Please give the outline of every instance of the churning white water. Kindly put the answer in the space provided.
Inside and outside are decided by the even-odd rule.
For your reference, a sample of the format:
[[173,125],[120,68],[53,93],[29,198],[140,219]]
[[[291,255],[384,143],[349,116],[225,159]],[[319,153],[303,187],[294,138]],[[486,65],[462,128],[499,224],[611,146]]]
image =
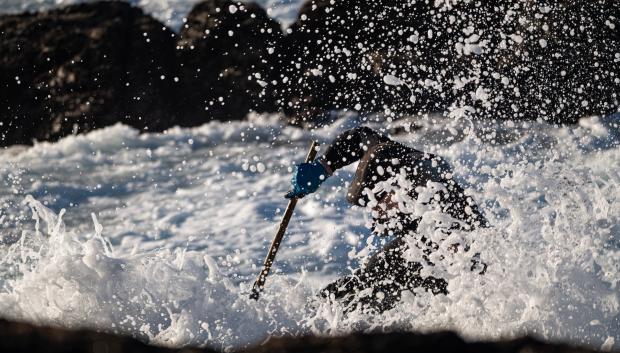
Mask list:
[[[530,333],[546,338],[617,348],[620,337],[620,116],[583,119],[578,126],[557,128],[543,123],[486,123],[428,118],[381,124],[345,113],[333,125],[310,132],[282,125],[276,116],[252,116],[247,122],[213,123],[190,129],[173,129],[161,134],[141,134],[123,124],[29,148],[13,147],[0,151],[0,316],[63,327],[88,327],[134,335],[152,343],[175,346],[204,344],[222,348],[238,347],[277,335],[310,333],[335,334],[359,329],[456,330],[471,339],[511,336]],[[256,303],[247,296],[285,207],[292,163],[302,161],[311,138],[327,143],[343,130],[363,123],[382,128],[400,142],[441,155],[453,164],[456,178],[463,183],[482,208],[493,227],[468,234],[452,234],[478,251],[489,266],[484,277],[467,270],[468,260],[464,253],[450,254],[432,270],[448,280],[450,295],[408,294],[396,308],[377,316],[356,312],[344,316],[337,305],[315,300],[316,290],[358,266],[382,240],[374,238],[366,228],[367,210],[345,204],[344,193],[356,165],[343,169],[325,183],[318,192],[300,201],[262,298]],[[423,215],[432,224],[433,212]]]

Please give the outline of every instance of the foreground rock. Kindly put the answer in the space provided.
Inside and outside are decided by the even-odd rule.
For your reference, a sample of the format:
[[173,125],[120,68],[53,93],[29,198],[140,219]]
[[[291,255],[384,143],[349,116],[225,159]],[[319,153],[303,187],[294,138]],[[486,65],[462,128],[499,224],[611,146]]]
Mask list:
[[[587,353],[596,351],[571,346],[545,343],[529,338],[497,342],[467,343],[453,333],[446,332],[427,334],[401,333],[352,334],[340,337],[295,337],[272,339],[262,345],[237,352],[254,353],[312,353],[316,352],[347,353],[419,352],[430,353],[440,352],[457,353]],[[131,338],[95,332],[87,330],[75,331],[53,328],[38,327],[28,324],[12,322],[0,319],[0,351],[15,353],[72,353],[87,352],[126,353],[151,352],[155,353],[190,352],[214,352],[213,350],[188,348],[176,350],[146,345]]]
[[[45,327],[40,327],[28,324],[7,321],[0,319],[0,351],[9,353],[38,353],[77,353],[81,352],[104,353],[119,353],[123,352],[146,353],[198,352],[200,350],[175,350],[147,345],[137,340],[128,337],[118,336],[86,330],[76,331]],[[210,352],[208,349],[201,352]]]
[[174,78],[178,73],[174,50],[175,40],[171,31],[139,9],[122,2],[101,2],[92,4],[76,5],[41,13],[4,16],[0,18],[0,145],[30,143],[34,140],[54,140],[75,132],[84,132],[118,122],[122,122],[142,130],[162,130],[176,123],[175,115],[178,90]]

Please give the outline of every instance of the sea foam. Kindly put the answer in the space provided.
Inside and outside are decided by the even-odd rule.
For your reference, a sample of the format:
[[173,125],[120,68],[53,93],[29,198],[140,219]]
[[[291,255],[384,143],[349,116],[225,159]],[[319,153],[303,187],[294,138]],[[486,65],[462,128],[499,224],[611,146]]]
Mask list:
[[[0,316],[63,327],[89,327],[136,336],[151,343],[175,346],[190,344],[232,349],[283,334],[337,334],[354,330],[419,330],[454,329],[469,338],[494,338],[531,333],[547,339],[564,340],[608,348],[620,340],[620,297],[619,292],[620,227],[618,202],[620,189],[620,117],[589,118],[572,127],[556,127],[541,123],[495,123],[433,118],[404,120],[385,125],[369,118],[347,114],[328,127],[306,131],[282,125],[277,116],[253,115],[248,121],[224,123],[214,122],[196,128],[144,134],[122,125],[27,148],[10,148],[1,152],[0,177],[4,186],[0,191]],[[344,203],[344,188],[351,179],[354,165],[337,172],[318,192],[300,201],[262,298],[256,303],[247,296],[284,208],[292,164],[302,160],[312,137],[325,144],[342,130],[361,124],[407,132],[392,137],[412,146],[442,155],[453,165],[455,176],[481,206],[492,227],[461,235],[490,267],[484,276],[464,270],[468,258],[452,254],[433,269],[449,281],[448,296],[433,296],[426,293],[406,294],[399,306],[378,316],[356,311],[344,316],[337,304],[317,300],[315,294],[322,286],[357,267],[383,242],[366,228],[367,211]],[[425,215],[431,224],[435,219],[431,211]]]

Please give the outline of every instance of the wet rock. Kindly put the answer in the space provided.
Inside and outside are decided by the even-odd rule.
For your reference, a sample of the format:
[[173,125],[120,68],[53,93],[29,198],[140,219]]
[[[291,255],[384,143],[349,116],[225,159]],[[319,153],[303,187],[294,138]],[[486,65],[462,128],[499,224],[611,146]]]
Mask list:
[[282,33],[280,26],[275,20],[271,19],[261,7],[254,3],[244,3],[225,0],[209,0],[196,4],[188,16],[186,24],[182,27],[178,44],[178,55],[182,68],[182,75],[184,83],[187,88],[182,100],[185,115],[200,120],[219,120],[242,119],[251,111],[264,112],[276,109],[269,93],[273,72],[266,59],[273,54],[273,49],[281,39]]
[[57,328],[41,327],[29,324],[9,321],[0,319],[0,351],[10,353],[107,353],[122,353],[126,352],[139,353],[164,353],[181,352],[185,353],[198,352],[213,352],[205,349],[170,349],[148,345],[129,337],[115,335],[98,332],[91,330],[69,330]]
[[383,333],[367,334],[355,333],[339,337],[307,337],[276,339],[247,351],[254,353],[311,353],[318,352],[341,353],[372,353],[395,352],[455,353],[552,353],[585,353],[594,351],[587,349],[565,345],[544,343],[528,337],[514,340],[508,340],[496,342],[466,342],[453,332],[440,332],[423,334],[417,333]]
[[282,44],[284,54],[277,59],[290,84],[279,92],[279,106],[299,121],[314,121],[327,109],[351,109],[366,112],[382,111],[390,115],[436,112],[461,117],[492,119],[544,119],[552,122],[573,123],[583,116],[609,114],[618,110],[620,90],[620,7],[615,0],[578,0],[525,2],[513,0],[442,2],[393,2],[381,0],[371,2],[312,0],[305,3]]
[[503,85],[492,94],[504,103],[502,111],[516,118],[541,118],[558,123],[576,123],[579,118],[591,115],[603,115],[612,113],[620,109],[620,2],[605,0],[585,1],[564,0],[535,2],[519,9],[518,16],[512,16],[508,21],[515,32],[505,32],[506,36],[497,40],[504,40],[509,49],[507,54],[501,55],[493,71],[511,79],[514,85]]
[[[382,111],[391,106],[400,105],[404,109],[408,108],[407,88],[403,87],[394,95],[386,90],[383,75],[387,74],[385,67],[388,59],[402,54],[402,45],[410,35],[409,31],[420,30],[429,23],[427,5],[422,2],[393,3],[388,1],[363,2],[350,0],[335,2],[327,1],[308,1],[302,6],[297,21],[291,26],[285,39],[282,43],[278,59],[286,79],[285,88],[279,91],[279,103],[285,112],[293,117],[294,122],[304,124],[319,120],[325,111],[333,109],[352,109],[364,112]],[[409,28],[401,35],[396,32],[400,28]],[[433,58],[430,53],[426,57]]]
[[614,0],[512,1],[508,0],[442,2],[422,1],[395,2],[390,1],[316,0],[305,2],[295,23],[283,33],[278,23],[256,4],[224,0],[206,0],[194,6],[178,36],[139,9],[122,2],[103,2],[75,5],[42,13],[0,16],[0,145],[27,144],[35,140],[51,140],[120,122],[145,131],[159,131],[175,125],[196,126],[210,120],[242,119],[250,112],[285,111],[296,125],[329,123],[332,110],[346,109],[367,113],[379,112],[392,119],[404,114],[442,113],[456,118],[503,119],[544,119],[552,122],[573,123],[585,115],[603,115],[618,111],[620,90],[620,5]]
[[120,122],[145,130],[161,130],[175,124],[177,85],[173,80],[178,74],[174,49],[175,39],[172,32],[159,22],[146,15],[139,9],[122,2],[100,2],[88,4],[75,5],[40,13],[0,16],[0,145],[27,144],[34,140],[54,140],[72,133],[83,132]]
[[[418,333],[392,332],[394,333],[353,333],[337,337],[317,336],[273,338],[257,346],[236,351],[240,353],[314,353],[322,352],[341,353],[423,352],[428,353],[549,353],[592,353],[596,351],[567,345],[546,343],[530,338],[492,342],[466,342],[453,332],[442,332],[422,334]],[[148,352],[167,353],[214,352],[214,350],[193,348],[171,349],[147,345],[137,340],[127,337],[95,332],[91,330],[68,330],[56,328],[40,327],[23,323],[12,322],[0,319],[0,351],[15,353],[73,353],[84,352],[131,353]]]

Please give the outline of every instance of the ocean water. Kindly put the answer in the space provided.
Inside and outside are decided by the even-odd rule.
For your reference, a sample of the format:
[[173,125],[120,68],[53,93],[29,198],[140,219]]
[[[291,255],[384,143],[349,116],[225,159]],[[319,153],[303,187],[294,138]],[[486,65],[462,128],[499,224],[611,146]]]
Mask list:
[[[307,334],[335,335],[357,330],[455,330],[468,339],[492,339],[530,334],[549,340],[567,341],[607,349],[620,349],[620,115],[584,118],[575,127],[559,127],[540,122],[474,122],[455,110],[451,121],[431,116],[379,123],[372,117],[340,112],[331,126],[309,131],[283,125],[278,115],[253,115],[243,122],[214,122],[190,129],[173,128],[163,133],[140,134],[128,126],[117,125],[52,143],[38,143],[31,147],[16,146],[0,150],[0,317],[73,328],[82,327],[133,335],[147,342],[169,346],[204,345],[232,350],[276,336]],[[312,138],[326,144],[340,132],[363,123],[379,129],[408,145],[444,156],[454,167],[455,176],[481,206],[492,227],[469,234],[454,233],[446,240],[434,231],[441,217],[434,210],[411,206],[424,217],[420,230],[437,240],[443,260],[424,272],[448,279],[450,294],[436,297],[422,292],[407,294],[397,307],[378,316],[356,311],[345,315],[339,304],[316,299],[316,292],[326,284],[360,266],[385,239],[374,238],[368,229],[369,210],[348,205],[343,199],[356,165],[341,169],[315,193],[299,202],[262,298],[257,303],[247,297],[287,203],[283,196],[288,189],[293,164],[302,161]],[[131,0],[174,29],[178,29],[195,1],[169,0]],[[41,9],[73,3],[78,0],[4,0],[0,6],[0,14]],[[262,0],[258,2],[284,24],[294,21],[301,0]],[[453,242],[469,245],[489,266],[484,277],[468,271],[469,253],[446,251]],[[386,85],[403,85],[396,76],[385,76]]]
[[[199,0],[125,0],[128,2],[143,9],[143,10],[173,29],[178,30],[184,22],[183,20]],[[43,10],[70,4],[78,3],[93,2],[98,0],[3,0],[0,4],[0,13],[17,13],[25,11],[32,11]],[[295,21],[299,9],[303,1],[301,0],[256,0],[255,2],[263,7],[271,17],[277,19],[283,26],[287,26],[291,23]]]
[[[529,333],[545,339],[574,342],[604,349],[620,348],[620,115],[582,119],[577,127],[555,127],[542,122],[497,123],[429,117],[378,123],[372,118],[342,112],[331,126],[310,131],[284,126],[276,115],[252,115],[246,122],[213,122],[191,129],[174,128],[163,133],[140,134],[128,126],[118,125],[51,143],[38,143],[32,147],[16,146],[0,151],[0,316],[63,327],[86,327],[132,335],[151,343],[171,346],[200,345],[229,349],[263,341],[273,336],[307,334],[335,335],[355,330],[455,330],[468,339],[492,339]],[[367,228],[368,210],[348,205],[343,199],[356,165],[341,170],[323,184],[318,192],[300,200],[261,299],[257,303],[247,297],[287,202],[282,196],[288,189],[292,164],[303,160],[311,138],[327,144],[341,131],[364,123],[380,129],[408,145],[444,156],[454,167],[454,175],[481,206],[492,226],[469,234],[456,234],[439,245],[443,250],[456,238],[472,247],[490,267],[484,277],[467,270],[467,253],[443,253],[448,258],[429,270],[449,280],[449,295],[407,294],[397,307],[378,316],[356,311],[344,316],[338,304],[316,299],[316,292],[328,283],[358,267],[383,240],[373,237]],[[427,232],[438,216],[428,209],[424,216]]]

